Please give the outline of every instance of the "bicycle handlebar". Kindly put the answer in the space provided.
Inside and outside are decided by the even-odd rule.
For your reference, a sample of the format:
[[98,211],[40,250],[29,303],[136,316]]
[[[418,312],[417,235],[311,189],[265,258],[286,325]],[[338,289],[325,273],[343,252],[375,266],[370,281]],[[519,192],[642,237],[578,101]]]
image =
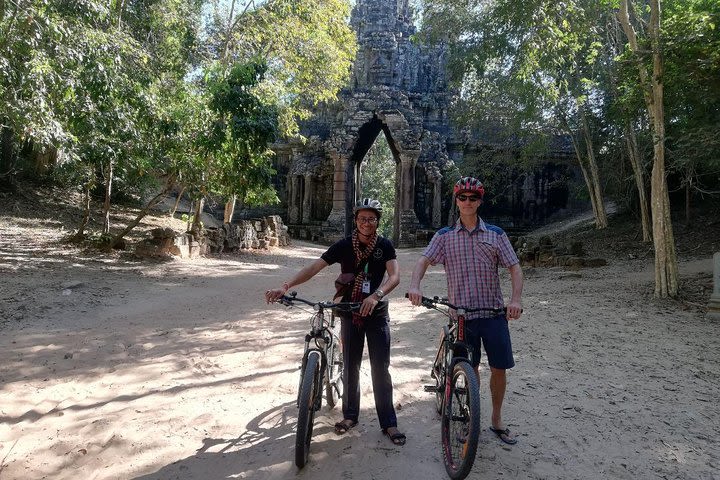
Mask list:
[[[443,298],[436,296],[432,298],[422,296],[422,305],[428,308],[436,309],[438,305],[446,306],[454,310],[463,310],[467,313],[471,313],[480,311],[484,311],[497,314],[503,313],[507,311],[507,307],[498,308],[479,307],[475,308],[456,306],[450,303],[447,298]],[[408,292],[406,293],[404,298],[409,298]]]
[[314,308],[316,307],[324,309],[337,309],[347,311],[359,310],[361,303],[357,302],[340,302],[336,303],[327,301],[323,302],[314,302],[298,297],[297,296],[297,292],[293,291],[288,295],[284,295],[277,301],[280,303],[287,306],[293,306],[295,302],[301,302]]

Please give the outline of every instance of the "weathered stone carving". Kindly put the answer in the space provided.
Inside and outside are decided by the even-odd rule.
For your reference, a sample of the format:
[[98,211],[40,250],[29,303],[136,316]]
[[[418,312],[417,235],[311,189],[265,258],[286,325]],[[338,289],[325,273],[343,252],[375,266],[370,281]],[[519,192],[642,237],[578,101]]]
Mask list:
[[582,242],[572,242],[569,247],[561,245],[556,245],[549,236],[543,236],[536,240],[530,239],[522,236],[518,237],[511,236],[510,240],[523,266],[538,267],[548,267],[559,266],[571,269],[602,267],[607,265],[607,261],[602,258],[588,258],[583,246]]
[[269,216],[261,219],[245,220],[224,224],[220,227],[210,227],[204,230],[204,234],[199,237],[190,232],[176,234],[171,228],[157,228],[150,231],[151,238],[140,241],[137,245],[135,251],[136,255],[144,257],[169,258],[173,256],[184,258],[194,258],[211,253],[233,252],[242,249],[262,249],[277,246],[286,246],[290,244],[290,239],[287,228],[279,216]]
[[[424,203],[423,215],[432,218],[426,226],[440,226],[439,203],[442,169],[452,164],[447,153],[445,136],[451,131],[447,118],[449,99],[445,74],[446,47],[426,47],[410,42],[415,29],[407,0],[357,0],[350,22],[357,33],[359,48],[349,87],[341,92],[337,103],[326,107],[301,129],[308,142],[290,145],[291,153],[283,159],[287,163],[288,177],[284,205],[291,232],[296,236],[330,242],[349,233],[352,227],[352,206],[359,196],[359,171],[363,158],[379,134],[386,136],[397,162],[396,181],[399,187],[395,205],[397,230],[394,240],[400,246],[413,246],[416,240],[414,232],[421,225],[416,214],[416,176],[426,171],[420,164],[433,162],[429,170],[438,190],[430,193],[431,199]],[[423,152],[423,143],[432,142],[436,149]],[[278,146],[278,150],[287,150],[287,146]]]
[[[293,236],[328,243],[350,233],[352,229],[352,206],[361,195],[359,185],[362,160],[379,134],[386,135],[397,165],[395,175],[396,186],[394,243],[402,247],[423,243],[438,227],[454,222],[450,186],[457,172],[455,164],[483,148],[495,148],[482,132],[458,131],[450,124],[448,113],[453,92],[448,88],[446,69],[447,50],[445,46],[429,46],[410,41],[415,32],[408,0],[357,0],[351,16],[351,24],[357,33],[358,49],[349,86],[339,93],[337,102],[317,109],[313,118],[301,125],[301,132],[306,142],[294,141],[274,145],[278,175],[274,182],[282,201],[278,207],[254,212],[240,209],[239,216],[267,215],[271,212],[283,215]],[[513,217],[524,219],[526,209],[533,210],[533,218],[543,218],[548,183],[536,187],[535,174],[528,177],[528,190],[523,190],[521,184],[507,194]]]

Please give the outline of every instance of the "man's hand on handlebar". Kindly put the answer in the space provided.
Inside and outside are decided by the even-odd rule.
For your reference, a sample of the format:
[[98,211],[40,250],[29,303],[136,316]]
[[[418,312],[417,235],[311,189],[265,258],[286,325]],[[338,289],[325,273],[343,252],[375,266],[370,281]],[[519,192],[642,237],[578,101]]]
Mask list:
[[412,287],[408,289],[406,296],[410,301],[413,305],[418,306],[422,305],[422,291],[418,288]]
[[374,295],[370,295],[369,297],[365,298],[360,307],[359,314],[362,317],[366,317],[370,315],[373,311],[376,306],[379,302]]
[[522,307],[520,303],[515,301],[512,301],[507,304],[506,308],[507,316],[508,320],[512,320],[519,319],[522,313]]
[[265,295],[266,303],[273,303],[278,301],[287,291],[283,286],[282,288],[276,289],[266,290]]

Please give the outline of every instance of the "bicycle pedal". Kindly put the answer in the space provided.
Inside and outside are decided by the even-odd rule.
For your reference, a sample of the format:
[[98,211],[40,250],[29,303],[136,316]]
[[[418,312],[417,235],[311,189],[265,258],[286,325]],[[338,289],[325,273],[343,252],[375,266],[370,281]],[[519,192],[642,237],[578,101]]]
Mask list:
[[440,388],[435,385],[425,385],[424,387],[424,391],[427,392],[433,393],[437,393],[441,391]]

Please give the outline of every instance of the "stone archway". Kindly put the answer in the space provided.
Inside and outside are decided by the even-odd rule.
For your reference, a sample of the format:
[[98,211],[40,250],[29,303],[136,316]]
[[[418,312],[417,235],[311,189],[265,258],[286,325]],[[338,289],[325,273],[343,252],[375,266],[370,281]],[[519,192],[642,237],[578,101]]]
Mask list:
[[[285,216],[291,236],[331,243],[349,233],[352,227],[352,209],[357,189],[355,168],[381,130],[387,136],[396,161],[396,192],[395,245],[401,247],[424,244],[436,230],[452,220],[451,180],[459,174],[457,166],[478,156],[480,151],[496,149],[491,138],[485,138],[493,129],[486,131],[457,130],[451,125],[448,113],[454,93],[448,87],[446,68],[448,49],[442,45],[424,45],[410,40],[415,32],[409,0],[356,0],[351,17],[351,24],[357,33],[358,51],[347,87],[339,93],[337,102],[316,107],[313,117],[301,125],[302,138],[272,145],[277,155],[276,167],[279,175],[287,176],[284,181],[275,180],[281,202],[277,207],[257,211],[255,215],[279,214]],[[573,154],[571,150],[557,153],[561,159]]]
[[329,144],[344,147],[333,149],[331,155],[334,163],[333,208],[327,220],[327,233],[331,233],[332,226],[336,225],[336,235],[349,235],[353,227],[352,209],[357,197],[357,168],[371,146],[381,132],[386,136],[396,162],[396,196],[394,227],[394,242],[400,246],[412,246],[415,242],[414,232],[418,224],[417,217],[414,210],[415,200],[415,170],[421,149],[421,130],[412,126],[403,113],[398,110],[384,111],[370,111],[359,109],[344,126],[335,130],[329,140]]
[[[434,181],[439,196],[443,172],[452,162],[446,148],[447,140],[452,133],[447,114],[451,94],[447,88],[445,68],[447,51],[445,47],[417,45],[410,40],[415,30],[408,0],[357,0],[350,20],[357,33],[359,47],[349,86],[338,95],[338,101],[315,112],[315,117],[300,129],[308,142],[277,147],[290,152],[288,170],[297,176],[285,192],[290,232],[304,239],[311,235],[329,243],[350,233],[353,227],[352,209],[357,195],[357,167],[381,131],[386,136],[396,162],[396,203],[394,223],[394,241],[397,246],[415,246],[418,229],[432,229],[425,206],[433,206],[432,216],[439,209],[432,200],[433,192],[416,192],[416,175],[424,186]],[[324,211],[326,204],[329,212],[321,225],[314,225],[315,220],[306,216],[305,211]],[[431,158],[423,153],[428,137],[436,140],[433,152],[441,152]],[[307,192],[331,192],[331,198],[325,199]],[[423,207],[423,222],[419,222],[416,208]]]
[[[410,243],[408,236],[418,224],[413,207],[415,199],[414,182],[414,170],[419,152],[419,140],[414,140],[410,146],[399,142],[396,138],[413,138],[409,124],[400,112],[390,114],[384,113],[377,113],[366,123],[358,129],[356,141],[349,156],[350,160],[348,167],[349,176],[346,183],[353,190],[345,196],[351,207],[359,200],[360,192],[360,166],[370,148],[380,135],[384,135],[387,141],[395,161],[396,169],[394,174],[395,182],[395,198],[393,228],[393,240],[396,245]],[[352,217],[347,217],[345,233],[349,234],[353,227]]]

